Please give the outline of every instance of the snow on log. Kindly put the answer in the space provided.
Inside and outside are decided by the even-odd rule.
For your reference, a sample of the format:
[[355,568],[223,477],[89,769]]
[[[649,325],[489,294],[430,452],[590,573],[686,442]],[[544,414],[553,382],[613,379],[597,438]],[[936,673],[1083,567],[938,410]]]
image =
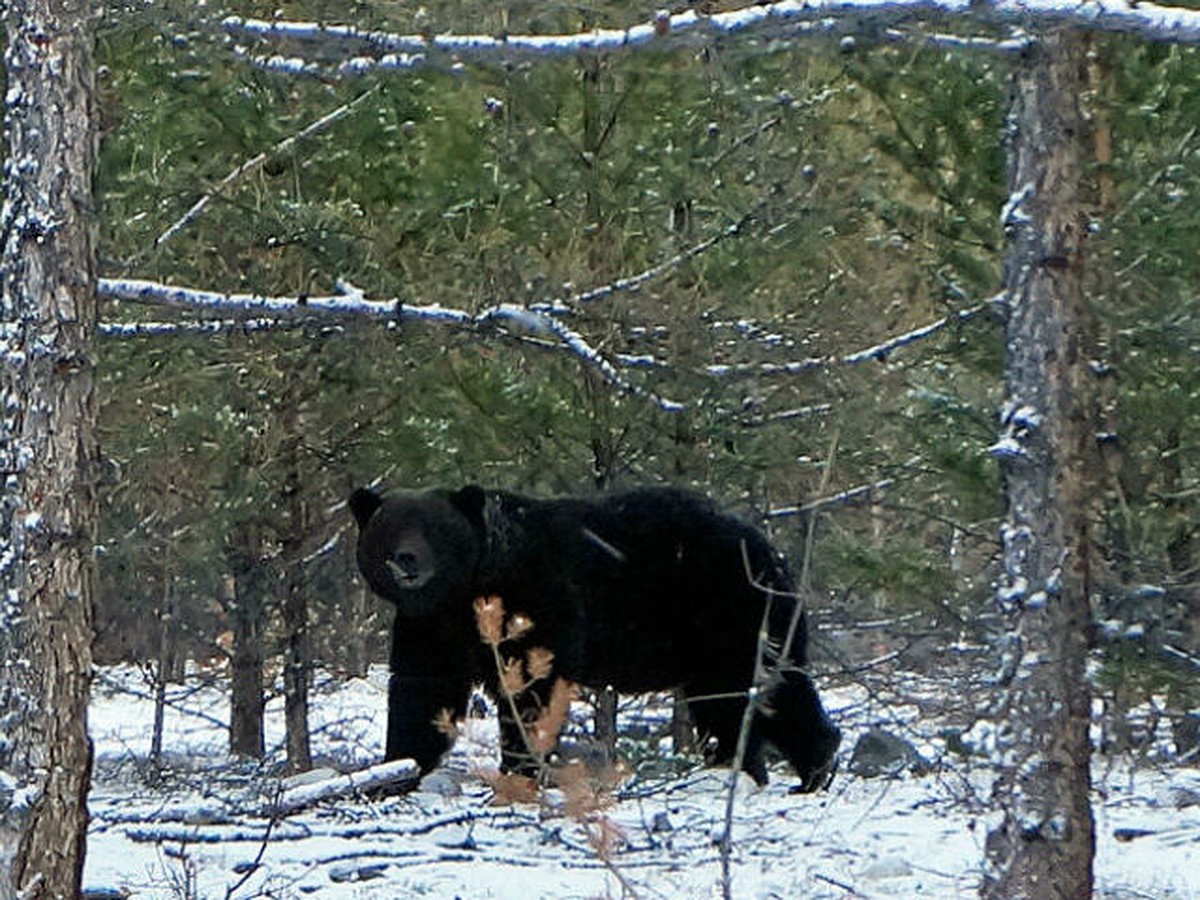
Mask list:
[[346,798],[355,798],[367,793],[393,787],[408,787],[419,778],[420,770],[416,762],[410,759],[402,759],[383,763],[363,769],[346,773],[334,773],[318,781],[305,782],[282,788],[278,795],[268,806],[266,812],[275,816],[285,816],[302,810],[324,801]]

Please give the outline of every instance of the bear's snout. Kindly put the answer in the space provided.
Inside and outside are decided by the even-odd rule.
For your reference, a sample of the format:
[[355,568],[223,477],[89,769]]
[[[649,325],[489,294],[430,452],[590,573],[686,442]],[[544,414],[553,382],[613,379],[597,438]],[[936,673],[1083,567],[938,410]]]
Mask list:
[[432,579],[434,572],[434,568],[428,560],[422,560],[419,554],[408,550],[397,550],[386,562],[387,569],[398,587],[402,589],[414,589],[422,587]]

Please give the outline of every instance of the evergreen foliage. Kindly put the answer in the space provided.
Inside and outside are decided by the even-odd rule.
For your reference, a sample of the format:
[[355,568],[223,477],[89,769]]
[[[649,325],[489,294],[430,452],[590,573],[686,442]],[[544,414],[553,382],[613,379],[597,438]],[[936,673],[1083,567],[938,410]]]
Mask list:
[[[239,3],[208,13],[181,2],[111,10],[101,34],[105,138],[98,181],[104,271],[185,285],[293,296],[332,292],[340,279],[376,298],[478,311],[496,304],[543,304],[641,272],[741,221],[741,229],[635,291],[575,306],[566,322],[606,356],[652,357],[628,379],[688,407],[675,414],[613,388],[534,336],[429,324],[321,323],[250,333],[109,339],[103,343],[104,553],[100,659],[149,653],[155,639],[134,627],[173,584],[197,652],[225,628],[211,613],[231,535],[250,524],[266,535],[266,567],[305,565],[315,611],[330,630],[345,626],[353,586],[348,554],[318,551],[345,530],[348,488],[378,478],[409,488],[472,481],[539,494],[658,481],[696,485],[751,516],[889,479],[869,502],[822,507],[813,574],[820,592],[844,598],[827,616],[916,609],[956,629],[986,614],[1000,511],[999,473],[987,450],[996,435],[1002,334],[992,313],[982,313],[883,358],[853,367],[832,361],[981,302],[1000,285],[1007,65],[1003,57],[860,41],[853,53],[831,41],[761,39],[545,61],[471,62],[329,82],[262,71],[218,25],[225,13],[346,22],[395,31],[553,32],[650,19],[655,9],[618,4],[330,3]],[[1111,208],[1096,208],[1111,276],[1094,290],[1116,376],[1111,403],[1120,448],[1102,510],[1115,603],[1141,583],[1164,586],[1178,639],[1196,653],[1197,565],[1200,380],[1197,370],[1197,173],[1200,63],[1194,49],[1097,37],[1095,88],[1113,135]],[[290,527],[285,469],[295,444],[311,523],[299,560],[282,558]],[[266,161],[217,193],[198,219],[159,247],[155,240],[236,167],[266,150]],[[797,560],[804,544],[803,516],[772,518],[777,540]],[[338,107],[360,101],[336,123],[276,154],[271,149]],[[109,303],[106,321],[172,318],[162,310]],[[827,358],[803,374],[759,373],[758,365]]]

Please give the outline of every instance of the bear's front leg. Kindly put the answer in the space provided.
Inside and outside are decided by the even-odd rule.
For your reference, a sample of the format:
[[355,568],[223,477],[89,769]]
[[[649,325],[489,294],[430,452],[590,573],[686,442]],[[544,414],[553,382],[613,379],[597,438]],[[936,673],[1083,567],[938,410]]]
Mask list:
[[439,722],[448,720],[445,713],[449,713],[449,721],[463,717],[470,690],[469,683],[450,677],[392,673],[389,683],[389,711],[385,760],[411,758],[416,761],[423,775],[434,768],[453,743],[453,736],[439,727]]

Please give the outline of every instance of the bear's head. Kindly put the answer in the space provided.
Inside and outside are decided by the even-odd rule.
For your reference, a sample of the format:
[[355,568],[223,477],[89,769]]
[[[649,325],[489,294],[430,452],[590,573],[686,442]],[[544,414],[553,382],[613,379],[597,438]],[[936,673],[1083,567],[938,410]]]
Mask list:
[[348,502],[359,528],[356,561],[369,586],[378,596],[396,605],[400,615],[417,616],[432,614],[448,604],[467,599],[484,544],[483,515],[486,499],[483,489],[472,485],[457,491],[396,492],[383,494],[368,488],[356,489]]

